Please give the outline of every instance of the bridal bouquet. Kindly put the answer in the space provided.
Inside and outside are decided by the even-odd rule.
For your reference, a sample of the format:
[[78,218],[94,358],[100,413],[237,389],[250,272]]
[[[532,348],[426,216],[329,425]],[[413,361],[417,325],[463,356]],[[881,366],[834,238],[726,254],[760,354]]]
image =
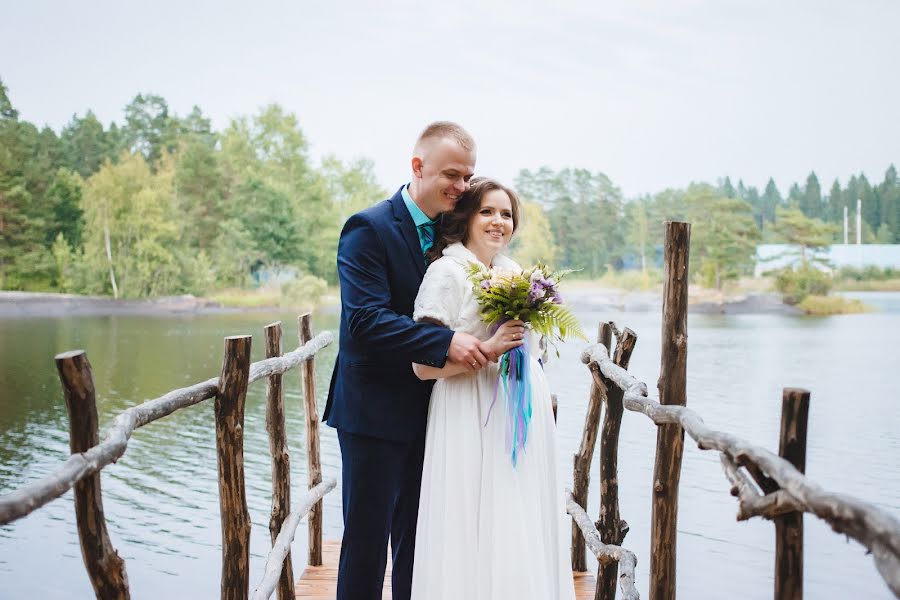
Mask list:
[[[573,313],[562,304],[562,298],[557,287],[561,279],[572,271],[553,271],[543,264],[537,264],[520,272],[495,273],[479,263],[470,263],[468,277],[473,286],[473,294],[481,309],[481,316],[489,326],[496,327],[509,320],[522,320],[528,329],[552,342],[573,338],[587,339]],[[486,425],[501,390],[506,406],[506,441],[515,467],[519,452],[524,449],[532,412],[531,389],[528,371],[529,364],[527,346],[520,346],[503,354],[499,361],[499,374],[492,403],[488,411]]]

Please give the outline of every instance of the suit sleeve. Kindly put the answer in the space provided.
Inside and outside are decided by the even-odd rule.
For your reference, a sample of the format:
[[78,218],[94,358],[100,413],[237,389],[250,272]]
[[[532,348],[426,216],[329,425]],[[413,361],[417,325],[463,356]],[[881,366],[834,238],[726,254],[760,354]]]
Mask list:
[[395,312],[391,307],[391,290],[387,275],[386,253],[382,242],[372,224],[362,217],[355,215],[349,219],[342,232],[339,244],[337,265],[342,297],[342,307],[347,313],[349,330],[354,339],[371,346],[380,351],[391,352],[409,361],[440,367],[444,365],[454,331],[436,324],[417,322],[410,317]]

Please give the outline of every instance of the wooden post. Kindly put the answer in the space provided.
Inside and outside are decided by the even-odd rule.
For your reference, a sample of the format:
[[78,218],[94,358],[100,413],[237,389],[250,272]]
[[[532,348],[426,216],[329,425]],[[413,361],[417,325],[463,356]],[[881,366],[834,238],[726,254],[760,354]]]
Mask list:
[[[665,252],[665,273],[663,301],[661,368],[658,386],[661,404],[686,406],[687,322],[690,224],[683,222],[666,222]],[[652,499],[650,579],[649,600],[674,600],[676,593],[676,557],[678,494],[684,439],[684,430],[678,424],[664,424],[658,428]]]
[[[803,512],[792,512],[775,518],[776,542],[775,565],[775,600],[802,600],[803,592]],[[792,388],[785,388],[783,392],[779,455],[795,466],[801,473],[805,473],[807,426],[809,409],[810,392],[804,389]]]
[[[100,471],[82,478],[74,486],[75,511],[82,556],[97,598],[122,600],[131,598],[124,561],[115,550],[109,538],[103,509]],[[81,349],[55,355],[55,362],[63,388],[65,401],[70,421],[70,449],[72,454],[82,453],[99,443],[97,407],[91,367],[85,352]]]
[[[600,440],[600,479],[601,491],[598,529],[602,541],[607,544],[621,545],[628,531],[628,525],[620,516],[618,495],[617,462],[619,436],[624,409],[623,404],[624,390],[611,382],[606,382],[607,391],[606,404]],[[595,600],[614,600],[616,595],[616,585],[618,578],[618,562],[612,562],[605,565],[599,564],[595,596]],[[631,329],[625,328],[617,344],[613,360],[616,365],[627,369],[638,337]]]
[[[269,436],[269,446],[272,459],[272,507],[269,526],[271,540],[274,544],[285,520],[289,515],[291,506],[290,497],[290,459],[286,433],[282,381],[282,375],[276,374],[267,378],[266,428]],[[294,600],[295,595],[291,555],[289,551],[285,558],[277,587],[279,600]],[[281,356],[282,323],[279,321],[265,326],[266,359]]]
[[225,351],[215,404],[215,416],[222,538],[222,563],[221,596],[222,600],[247,600],[249,593],[249,545],[251,525],[246,500],[243,445],[244,410],[249,377],[251,336],[225,337]]
[[[308,467],[308,484],[310,490],[322,481],[320,457],[318,423],[319,419],[316,396],[315,367],[314,356],[305,362],[302,370],[303,378],[306,419],[306,444]],[[308,565],[313,566],[318,566],[322,564],[322,539],[323,503],[320,499],[310,510],[308,521]],[[303,345],[312,339],[311,322],[310,312],[298,317],[298,325],[300,344]]]
[[[587,504],[591,463],[598,431],[603,400],[607,394],[607,390],[598,385],[592,377],[588,410],[586,416],[581,443],[578,451],[573,458],[573,498],[582,508],[586,509]],[[582,532],[573,520],[572,527],[571,562],[573,571],[582,572],[587,571],[585,542]],[[604,344],[608,350],[611,346],[612,334],[612,328],[610,323],[600,323],[598,329],[598,342]]]

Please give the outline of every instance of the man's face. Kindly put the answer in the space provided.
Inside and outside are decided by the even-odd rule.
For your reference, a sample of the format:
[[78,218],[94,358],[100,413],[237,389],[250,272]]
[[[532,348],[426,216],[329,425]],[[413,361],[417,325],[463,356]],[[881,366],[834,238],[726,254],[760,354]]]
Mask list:
[[423,144],[420,153],[413,158],[413,173],[417,179],[416,194],[415,198],[420,208],[432,219],[441,213],[453,210],[460,195],[469,188],[469,181],[474,174],[475,160],[475,152],[463,149],[455,140],[448,138],[426,140]]

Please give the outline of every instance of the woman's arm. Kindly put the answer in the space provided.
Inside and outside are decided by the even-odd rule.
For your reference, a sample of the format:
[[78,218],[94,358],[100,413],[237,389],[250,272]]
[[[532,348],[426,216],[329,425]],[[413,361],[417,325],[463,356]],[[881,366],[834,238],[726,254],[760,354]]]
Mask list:
[[441,368],[413,363],[412,365],[414,373],[422,381],[446,378],[462,373],[472,371],[472,368],[460,363],[454,363],[449,361]]
[[[499,327],[492,337],[482,344],[485,350],[494,353],[498,356],[513,348],[520,346],[524,343],[524,324],[520,321],[508,321]],[[473,370],[469,365],[448,360],[442,368],[414,363],[412,365],[415,375],[421,380],[442,379]]]

